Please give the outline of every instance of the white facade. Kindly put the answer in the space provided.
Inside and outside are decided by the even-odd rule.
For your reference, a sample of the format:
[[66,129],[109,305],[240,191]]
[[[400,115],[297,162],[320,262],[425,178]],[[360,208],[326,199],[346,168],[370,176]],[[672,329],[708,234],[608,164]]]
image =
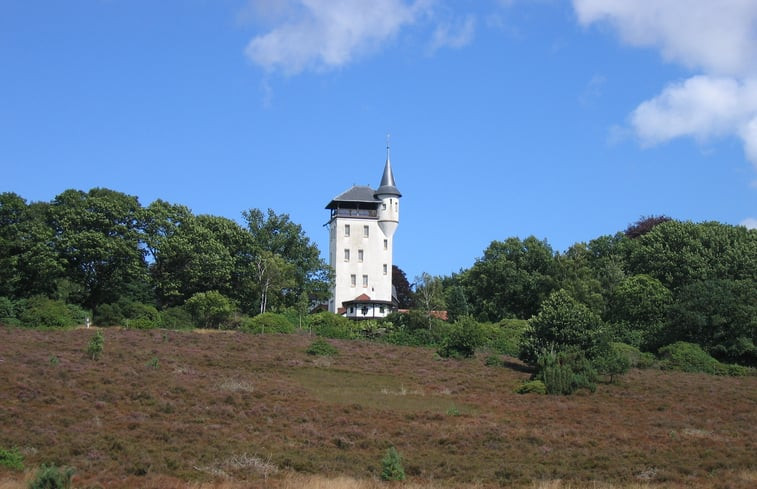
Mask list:
[[381,184],[378,191],[366,186],[355,186],[333,199],[326,208],[331,210],[329,250],[330,263],[335,273],[335,283],[329,303],[329,311],[352,318],[361,319],[386,316],[395,308],[393,303],[392,268],[393,237],[399,221],[399,200],[401,195],[395,186],[388,155]]

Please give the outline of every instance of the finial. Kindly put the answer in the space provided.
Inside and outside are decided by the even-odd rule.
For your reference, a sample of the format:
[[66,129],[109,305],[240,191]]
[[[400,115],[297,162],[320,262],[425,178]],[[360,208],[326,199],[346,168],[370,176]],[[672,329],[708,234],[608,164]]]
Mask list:
[[387,160],[389,159],[390,151],[390,133],[387,133],[386,138],[386,144],[387,156]]

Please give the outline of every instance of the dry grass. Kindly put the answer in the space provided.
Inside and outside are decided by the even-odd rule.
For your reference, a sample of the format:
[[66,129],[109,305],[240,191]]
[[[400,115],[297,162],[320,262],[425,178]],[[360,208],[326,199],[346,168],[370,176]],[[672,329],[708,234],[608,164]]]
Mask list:
[[[601,385],[596,393],[559,397],[513,394],[513,387],[529,375],[519,368],[485,367],[482,358],[467,361],[437,360],[432,351],[355,341],[333,341],[341,353],[326,364],[304,353],[312,337],[106,329],[104,355],[95,363],[83,353],[93,330],[47,331],[0,329],[0,448],[19,447],[29,468],[47,462],[77,467],[76,487],[233,489],[251,487],[288,488],[345,487],[354,488],[393,487],[377,481],[381,457],[388,446],[395,445],[404,457],[409,486],[427,489],[504,487],[554,489],[711,488],[752,489],[757,481],[757,379],[634,370],[617,385]],[[0,470],[0,489],[24,487],[23,476]],[[153,357],[159,359],[158,369],[148,366]]]

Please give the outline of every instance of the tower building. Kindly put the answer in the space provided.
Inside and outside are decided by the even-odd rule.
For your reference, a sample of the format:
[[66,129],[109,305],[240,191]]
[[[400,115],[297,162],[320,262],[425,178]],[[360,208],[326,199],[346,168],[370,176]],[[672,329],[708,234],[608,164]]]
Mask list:
[[393,237],[399,221],[399,201],[401,194],[396,186],[390,162],[390,151],[388,145],[386,161],[379,187],[375,190],[368,186],[354,186],[331,200],[325,208],[330,210],[329,231],[330,235],[329,260],[335,274],[335,282],[329,302],[329,311],[354,319],[364,319],[384,317],[396,308],[392,283],[392,265]]

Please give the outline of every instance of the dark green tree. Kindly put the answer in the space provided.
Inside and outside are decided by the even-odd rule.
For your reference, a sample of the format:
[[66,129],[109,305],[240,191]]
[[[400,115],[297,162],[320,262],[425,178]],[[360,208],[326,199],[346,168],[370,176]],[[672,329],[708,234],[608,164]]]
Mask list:
[[611,294],[605,319],[614,325],[615,340],[643,348],[648,351],[656,350],[661,344],[668,309],[673,301],[672,293],[658,280],[648,275],[642,274],[629,277],[615,287]]
[[398,307],[401,309],[410,309],[414,307],[414,296],[407,278],[405,272],[396,265],[392,265],[392,284],[395,289],[398,302]]
[[523,240],[513,237],[503,242],[493,241],[464,277],[464,285],[470,292],[472,311],[474,315],[492,321],[513,317],[527,319],[536,314],[540,304],[557,286],[558,270],[553,250],[546,241],[541,241],[531,236]]

